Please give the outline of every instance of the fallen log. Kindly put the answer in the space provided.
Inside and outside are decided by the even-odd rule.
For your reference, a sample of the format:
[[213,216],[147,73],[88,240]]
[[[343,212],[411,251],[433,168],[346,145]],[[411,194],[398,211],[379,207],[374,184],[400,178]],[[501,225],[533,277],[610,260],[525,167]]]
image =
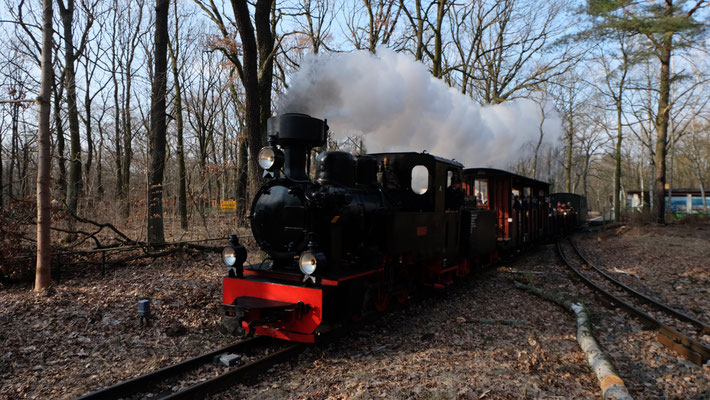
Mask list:
[[593,336],[589,315],[585,307],[579,302],[553,292],[540,289],[531,285],[527,285],[516,281],[515,283],[516,287],[523,289],[555,303],[575,313],[577,320],[577,341],[584,352],[588,363],[595,374],[599,382],[603,398],[610,400],[633,400],[622,380],[618,375],[612,363],[600,348]]

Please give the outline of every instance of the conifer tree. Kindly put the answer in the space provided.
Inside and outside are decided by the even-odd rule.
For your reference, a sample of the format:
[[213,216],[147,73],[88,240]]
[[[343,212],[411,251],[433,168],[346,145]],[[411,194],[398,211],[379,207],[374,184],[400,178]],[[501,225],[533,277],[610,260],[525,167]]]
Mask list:
[[621,31],[640,36],[646,39],[648,52],[658,59],[660,70],[658,91],[659,95],[655,126],[657,136],[655,146],[654,198],[652,214],[658,223],[665,223],[665,211],[666,155],[668,144],[668,133],[670,110],[672,103],[670,96],[671,74],[670,68],[673,51],[686,47],[698,39],[703,29],[703,24],[697,20],[698,11],[708,6],[708,0],[651,0],[647,1],[627,0],[587,0],[587,11],[594,19],[596,29],[602,34]]

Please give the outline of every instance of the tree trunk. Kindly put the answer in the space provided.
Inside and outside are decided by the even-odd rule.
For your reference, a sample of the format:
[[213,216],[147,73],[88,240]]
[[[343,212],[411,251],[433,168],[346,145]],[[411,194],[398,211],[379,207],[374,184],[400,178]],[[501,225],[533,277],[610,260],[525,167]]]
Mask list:
[[[257,156],[262,144],[261,113],[260,88],[258,80],[258,54],[256,41],[247,2],[240,0],[232,0],[233,11],[235,16],[240,37],[242,41],[243,59],[242,81],[245,91],[245,130],[248,136],[248,144],[250,156],[249,161],[250,184],[256,186],[260,181],[260,171],[257,161]],[[267,0],[259,0],[256,5],[257,9],[263,8],[265,3],[270,7],[271,1]]]
[[24,142],[22,150],[23,154],[22,175],[21,185],[23,198],[30,196],[31,186],[29,182],[30,176],[29,170],[30,160],[30,152],[28,142]]
[[11,105],[12,112],[11,145],[10,157],[9,170],[9,175],[7,191],[8,197],[11,201],[14,197],[13,188],[14,173],[17,156],[17,144],[19,133],[18,129],[19,123],[19,104]]
[[[259,97],[259,128],[258,137],[252,138],[256,141],[251,152],[254,166],[256,163],[256,157],[266,139],[267,133],[267,121],[271,116],[271,94],[273,83],[273,63],[274,37],[270,20],[274,0],[259,0],[256,4],[254,16],[256,35],[256,39],[258,47],[258,68],[257,73]],[[260,180],[260,169],[256,168],[253,175]]]
[[[91,118],[91,108],[92,100],[89,93],[90,79],[87,66],[87,83],[84,101],[85,105],[85,116],[83,117],[85,128],[87,143],[87,156],[85,166],[85,176],[86,188],[88,188],[89,177],[90,177],[94,151],[94,145],[92,133]],[[90,189],[87,189],[87,194]]]
[[122,192],[124,199],[122,210],[122,214],[126,219],[130,214],[130,187],[132,158],[133,154],[132,147],[132,140],[133,136],[131,114],[132,82],[132,64],[134,60],[136,49],[138,45],[143,8],[141,3],[136,20],[136,28],[133,33],[128,44],[125,66],[124,106],[122,115],[123,119],[123,144],[122,181],[123,185]]
[[175,96],[175,111],[177,142],[177,150],[179,195],[178,199],[179,205],[179,212],[181,223],[181,227],[184,231],[188,229],[187,200],[186,175],[186,171],[184,149],[184,140],[183,136],[184,126],[182,100],[182,93],[177,62],[177,48],[174,54],[171,51],[172,65],[172,70],[174,82]]
[[248,168],[248,157],[246,136],[244,132],[244,127],[243,125],[238,137],[237,176],[236,182],[237,218],[238,224],[242,226],[248,206],[247,202]]
[[698,172],[698,177],[700,193],[702,197],[702,203],[703,215],[707,214],[708,210],[707,201],[705,193],[704,185],[703,184],[702,177]]
[[174,82],[175,98],[175,114],[177,142],[178,178],[179,193],[178,196],[178,205],[181,224],[181,229],[188,230],[187,199],[187,194],[186,171],[184,149],[184,139],[183,135],[184,127],[182,99],[182,90],[180,80],[178,64],[179,50],[179,29],[177,9],[177,2],[175,2],[175,29],[174,48],[170,41],[168,43],[169,52],[171,59],[171,65]]
[[533,163],[532,171],[533,179],[537,179],[537,167],[539,151],[543,140],[544,133],[543,129],[543,125],[545,120],[545,116],[544,103],[541,103],[540,107],[541,113],[541,119],[539,125],[539,137],[535,147]]
[[50,104],[51,88],[53,80],[52,55],[52,39],[53,35],[52,20],[52,0],[43,0],[42,30],[43,34],[42,44],[41,79],[40,93],[37,99],[38,107],[38,163],[37,186],[37,257],[35,283],[34,291],[42,291],[51,284],[51,246],[50,229],[51,225],[50,202],[50,177],[51,171],[50,148]]
[[615,168],[614,191],[614,221],[619,222],[621,218],[621,202],[620,198],[621,184],[621,150],[623,134],[622,136],[622,114],[621,93],[620,89],[619,97],[616,101],[617,121],[617,141],[615,151]]
[[64,76],[64,83],[66,91],[66,99],[68,110],[68,116],[70,135],[70,158],[69,173],[67,185],[66,204],[73,214],[77,214],[77,208],[78,198],[82,183],[82,171],[81,148],[77,102],[75,71],[75,58],[73,42],[73,34],[72,30],[73,26],[74,0],[67,0],[66,8],[63,0],[58,0],[58,4],[63,27],[65,57]]
[[116,46],[112,46],[112,79],[114,86],[114,135],[116,184],[116,199],[124,199],[123,188],[122,148],[120,116],[121,114],[119,99],[119,89],[117,73]]
[[103,127],[102,127],[100,122],[98,127],[99,135],[99,143],[97,151],[96,169],[97,187],[97,194],[99,199],[103,199],[104,189],[102,179],[103,168],[102,164],[103,160],[102,160],[104,141]]
[[154,79],[152,85],[151,108],[150,148],[151,160],[149,174],[148,217],[147,237],[150,244],[161,244],[165,242],[164,235],[163,212],[163,181],[166,147],[166,103],[167,69],[168,27],[169,0],[158,0],[156,7],[154,64]]
[[[241,226],[246,213],[248,174],[248,160],[247,143],[244,125],[240,117],[239,127],[236,144],[237,162],[235,197],[237,204],[236,214],[237,220],[237,224]],[[233,100],[239,110],[239,97],[233,83],[230,87],[230,92]]]
[[432,61],[433,65],[431,74],[437,78],[441,78],[443,74],[442,68],[443,60],[442,28],[446,5],[446,0],[439,0],[437,3],[437,11],[436,28],[434,31],[434,56]]
[[[572,113],[572,105],[570,104],[569,116],[566,118],[569,118],[569,133],[567,136],[567,165],[565,165],[565,173],[567,182],[567,193],[572,193],[572,153],[574,142],[574,117]],[[586,181],[586,175],[585,178]]]
[[660,89],[656,124],[657,138],[655,148],[654,200],[653,209],[652,213],[657,223],[665,224],[665,203],[664,198],[665,194],[666,172],[667,135],[669,122],[670,108],[670,65],[673,33],[666,33],[663,38],[663,43],[661,48],[659,57],[661,62],[660,81]]
[[416,21],[407,10],[404,4],[403,0],[399,2],[401,6],[405,11],[410,19],[410,23],[414,31],[415,40],[415,44],[414,55],[415,61],[421,61],[423,57],[424,53],[424,42],[423,37],[424,29],[424,16],[422,15],[421,0],[416,0],[414,5],[416,13]]
[[122,173],[122,187],[121,192],[123,196],[122,215],[127,218],[130,214],[130,179],[131,177],[130,168],[132,160],[132,125],[130,112],[131,84],[130,63],[127,68],[126,78],[126,84],[123,114],[123,148]]
[[3,167],[2,154],[3,150],[2,141],[1,135],[0,137],[0,209],[1,211],[4,207],[4,196],[3,198],[4,186],[3,174],[4,172]]
[[222,148],[221,150],[222,154],[221,161],[224,168],[224,172],[222,176],[221,186],[222,190],[222,198],[227,199],[230,191],[229,189],[230,167],[230,161],[228,155],[228,149],[227,142],[228,144],[227,133],[228,130],[227,125],[227,113],[224,104],[224,94],[220,93],[221,117],[221,130]]

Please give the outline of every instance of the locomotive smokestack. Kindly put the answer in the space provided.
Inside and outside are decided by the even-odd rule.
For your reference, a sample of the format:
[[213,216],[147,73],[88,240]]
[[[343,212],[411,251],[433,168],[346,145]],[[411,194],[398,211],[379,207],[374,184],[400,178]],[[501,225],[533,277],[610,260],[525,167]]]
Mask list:
[[284,149],[284,172],[287,177],[294,180],[308,180],[306,169],[306,158],[308,153],[312,148],[325,145],[327,137],[328,127],[326,121],[311,117],[305,114],[289,113],[269,118],[267,124],[267,132],[270,139]]

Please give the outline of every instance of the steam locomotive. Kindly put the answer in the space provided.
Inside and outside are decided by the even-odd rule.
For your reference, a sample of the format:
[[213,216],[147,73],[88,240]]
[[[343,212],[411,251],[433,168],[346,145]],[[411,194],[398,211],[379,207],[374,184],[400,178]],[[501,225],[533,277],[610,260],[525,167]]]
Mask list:
[[501,251],[515,251],[566,226],[557,213],[549,212],[549,186],[545,183],[494,169],[465,169],[461,163],[422,152],[381,153],[356,156],[340,151],[323,151],[315,157],[315,176],[310,179],[311,149],[325,145],[328,133],[327,122],[304,114],[291,113],[270,118],[267,125],[269,145],[258,153],[258,162],[268,178],[255,195],[250,212],[251,227],[258,246],[267,256],[261,263],[246,265],[247,251],[234,234],[222,254],[228,273],[223,279],[222,324],[230,333],[264,335],[292,341],[313,342],[327,330],[373,311],[384,311],[392,301],[404,302],[412,292],[423,286],[441,290],[476,266],[490,263],[498,258]]

